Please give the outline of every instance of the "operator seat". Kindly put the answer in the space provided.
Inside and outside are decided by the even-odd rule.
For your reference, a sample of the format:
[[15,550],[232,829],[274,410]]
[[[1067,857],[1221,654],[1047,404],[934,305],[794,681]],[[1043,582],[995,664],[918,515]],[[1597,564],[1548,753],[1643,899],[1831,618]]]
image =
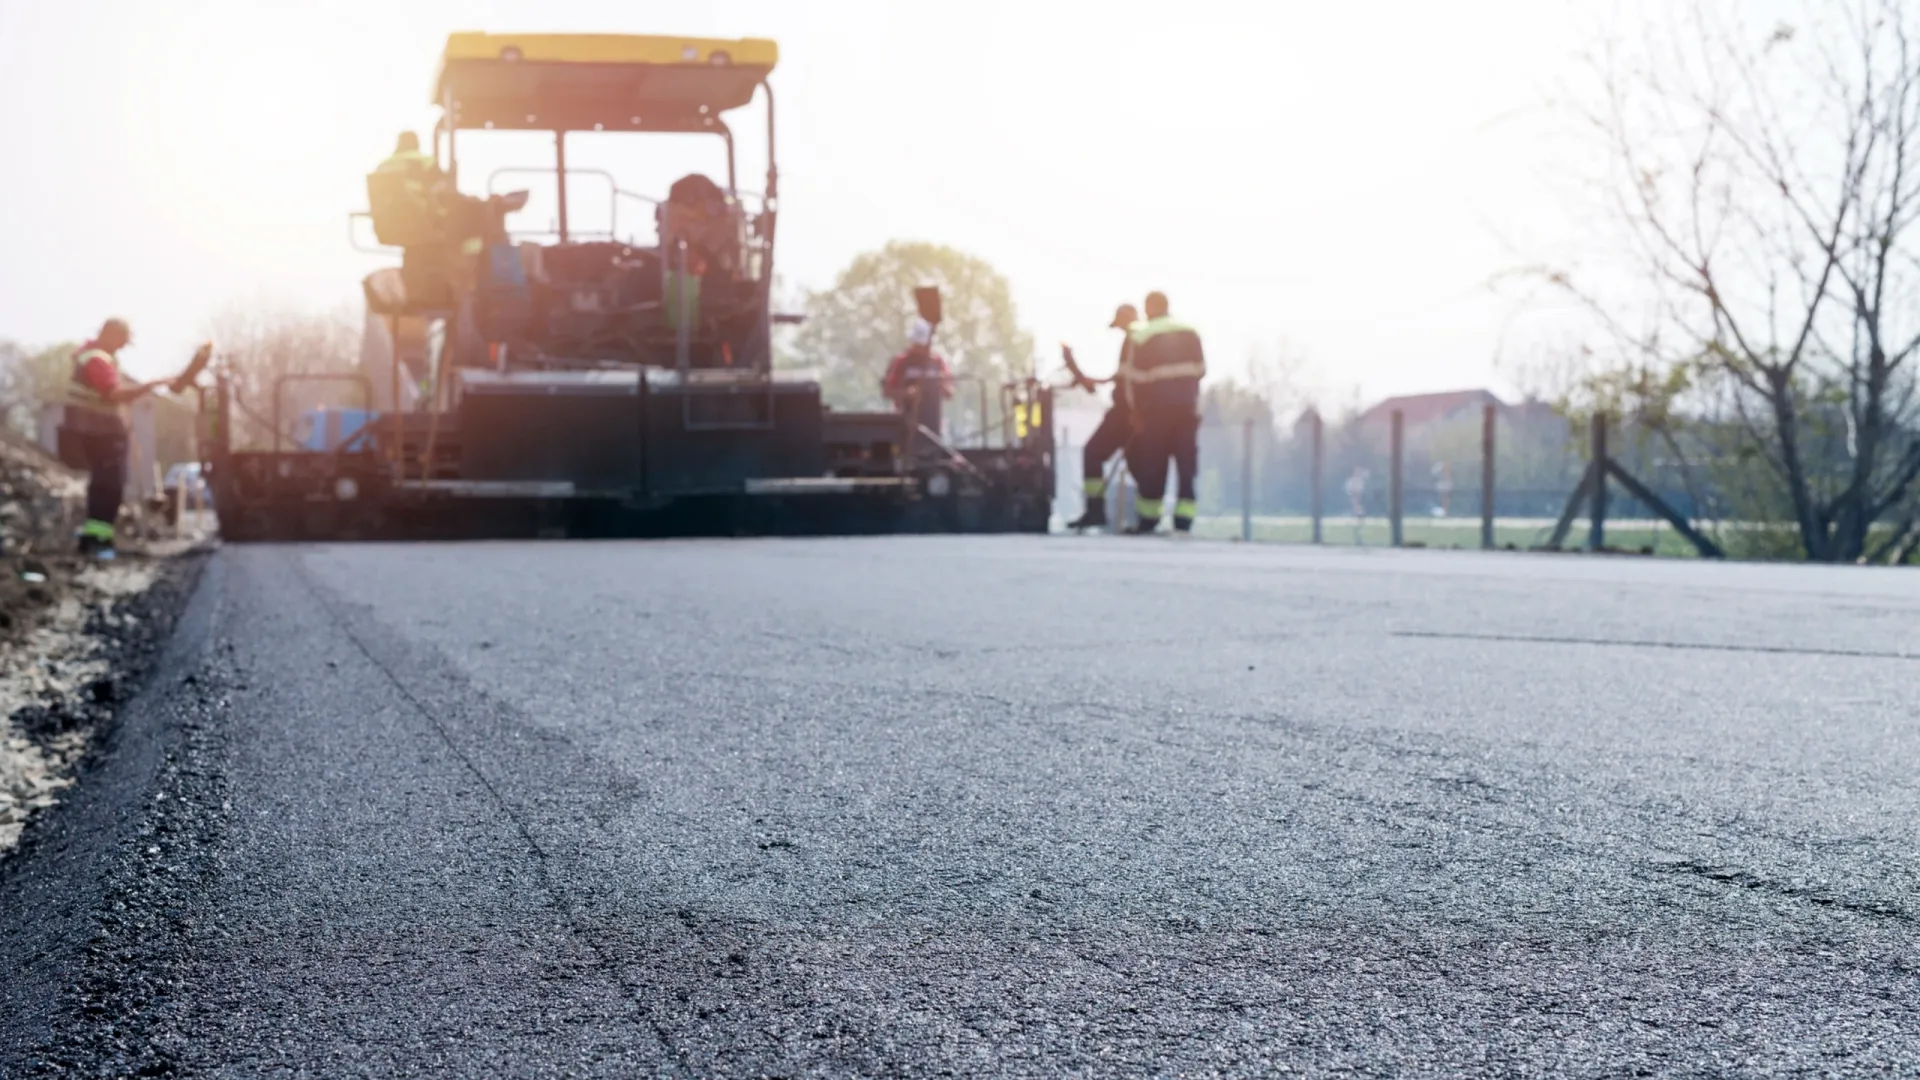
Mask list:
[[[471,311],[474,327],[486,342],[508,342],[524,339],[531,329],[535,308],[534,287],[537,277],[526,261],[523,248],[512,242],[505,225],[507,216],[525,206],[530,194],[524,190],[467,202],[474,219],[463,232],[465,248],[474,248],[476,289]],[[462,358],[475,365],[486,363],[486,350],[477,344]]]

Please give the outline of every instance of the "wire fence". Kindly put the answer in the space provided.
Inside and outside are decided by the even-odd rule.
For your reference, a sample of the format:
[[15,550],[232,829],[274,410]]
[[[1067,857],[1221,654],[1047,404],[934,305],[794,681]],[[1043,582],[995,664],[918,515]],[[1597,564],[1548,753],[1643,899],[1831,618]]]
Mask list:
[[[1775,526],[1727,523],[1711,492],[1701,490],[1653,440],[1630,428],[1613,430],[1611,444],[1596,445],[1552,411],[1488,405],[1414,423],[1392,411],[1334,427],[1310,414],[1288,431],[1266,421],[1211,418],[1201,426],[1195,534],[1220,539],[1336,545],[1517,549],[1601,547],[1666,555],[1713,554],[1696,542],[1713,534]],[[1080,513],[1084,440],[1066,429],[1057,454],[1061,477],[1056,504],[1063,522]],[[1597,536],[1588,475],[1597,452],[1642,490],[1609,480]],[[1109,517],[1125,524],[1132,501],[1131,481],[1119,460],[1110,463]]]

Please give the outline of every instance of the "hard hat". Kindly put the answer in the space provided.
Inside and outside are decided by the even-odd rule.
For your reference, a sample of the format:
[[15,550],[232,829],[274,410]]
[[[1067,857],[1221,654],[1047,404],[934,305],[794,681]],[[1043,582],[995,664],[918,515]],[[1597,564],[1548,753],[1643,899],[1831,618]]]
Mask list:
[[1139,318],[1137,309],[1130,303],[1123,303],[1117,307],[1110,328],[1126,328],[1137,322]]
[[929,346],[933,336],[933,326],[924,318],[916,318],[911,326],[909,336],[910,345],[919,346]]

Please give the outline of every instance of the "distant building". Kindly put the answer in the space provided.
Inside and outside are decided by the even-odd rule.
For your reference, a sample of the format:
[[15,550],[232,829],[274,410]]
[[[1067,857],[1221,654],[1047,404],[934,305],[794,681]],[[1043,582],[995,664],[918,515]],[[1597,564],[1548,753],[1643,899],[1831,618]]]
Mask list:
[[1403,414],[1405,427],[1409,430],[1431,424],[1440,423],[1468,415],[1478,416],[1487,404],[1505,411],[1509,407],[1492,392],[1484,389],[1472,389],[1428,394],[1398,396],[1387,398],[1363,412],[1356,420],[1357,427],[1386,429],[1391,422],[1391,414],[1397,410]]
[[1307,443],[1311,441],[1316,426],[1323,423],[1320,414],[1316,408],[1308,407],[1296,418],[1290,428],[1291,439],[1300,443]]
[[1509,404],[1487,389],[1472,389],[1445,392],[1390,397],[1365,410],[1353,422],[1354,431],[1370,444],[1384,445],[1390,428],[1392,412],[1401,411],[1410,446],[1419,443],[1438,430],[1459,425],[1478,429],[1484,407],[1491,405],[1496,409],[1503,440],[1517,438],[1526,443],[1544,445],[1560,443],[1568,436],[1568,424],[1555,405],[1532,398]]

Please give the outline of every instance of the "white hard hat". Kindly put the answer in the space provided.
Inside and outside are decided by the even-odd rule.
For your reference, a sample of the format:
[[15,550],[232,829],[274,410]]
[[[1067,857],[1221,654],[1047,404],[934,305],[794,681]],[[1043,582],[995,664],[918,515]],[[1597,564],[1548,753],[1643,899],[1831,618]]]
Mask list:
[[925,318],[916,318],[910,328],[909,339],[910,343],[915,346],[925,346],[930,345],[933,335],[933,327]]

